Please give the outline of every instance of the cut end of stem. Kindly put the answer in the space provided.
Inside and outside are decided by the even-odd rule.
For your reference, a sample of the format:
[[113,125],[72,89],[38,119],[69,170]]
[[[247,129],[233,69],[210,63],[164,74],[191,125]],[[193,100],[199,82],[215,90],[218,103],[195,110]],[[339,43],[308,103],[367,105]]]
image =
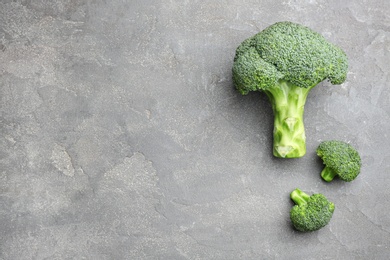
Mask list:
[[274,153],[273,153],[275,157],[284,158],[299,158],[304,156],[306,152],[305,146],[299,149],[292,146],[280,146],[276,145],[274,148]]
[[337,174],[335,171],[330,168],[326,166],[325,167],[321,173],[321,177],[324,178],[322,179],[328,182],[332,181]]
[[309,195],[297,188],[297,189],[291,192],[290,197],[298,206],[306,204],[310,197]]
[[334,203],[330,202],[329,209],[332,213],[334,212],[335,208],[335,207]]
[[291,146],[276,146],[275,148],[276,154],[275,156],[279,157],[286,158],[286,157],[294,148]]

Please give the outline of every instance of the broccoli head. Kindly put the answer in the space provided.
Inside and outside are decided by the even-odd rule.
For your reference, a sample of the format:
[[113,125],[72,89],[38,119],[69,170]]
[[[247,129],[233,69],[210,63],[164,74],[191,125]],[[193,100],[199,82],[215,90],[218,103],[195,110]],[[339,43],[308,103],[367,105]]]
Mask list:
[[238,91],[244,95],[251,91],[264,91],[271,103],[274,114],[274,136],[273,153],[276,157],[291,158],[301,157],[306,153],[305,134],[303,119],[304,107],[309,91],[320,82],[327,79],[333,84],[340,84],[345,81],[348,67],[347,55],[339,48],[327,41],[324,37],[305,26],[290,22],[278,22],[242,42],[236,50],[233,66],[233,82]]
[[291,199],[297,204],[290,210],[290,218],[294,227],[299,231],[306,232],[318,230],[327,225],[330,221],[332,217],[335,207],[333,203],[329,201],[324,195],[320,194],[314,194],[310,196],[299,189],[295,189],[290,195]]
[[338,175],[340,179],[344,181],[349,182],[353,180],[357,177],[360,172],[361,163],[361,159],[359,153],[350,145],[344,142],[340,141],[332,140],[334,141],[325,141],[320,144],[316,151],[318,156],[324,161],[325,167],[321,173],[321,177],[328,182],[332,181],[334,177]]

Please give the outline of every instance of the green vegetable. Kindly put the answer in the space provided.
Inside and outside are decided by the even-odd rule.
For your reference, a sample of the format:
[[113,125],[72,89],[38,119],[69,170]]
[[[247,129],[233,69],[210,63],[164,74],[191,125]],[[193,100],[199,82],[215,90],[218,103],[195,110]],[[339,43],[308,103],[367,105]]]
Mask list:
[[361,163],[361,159],[358,152],[350,145],[344,142],[340,141],[323,141],[319,146],[316,151],[318,156],[324,161],[325,167],[321,173],[321,177],[328,182],[332,181],[334,177],[338,175],[340,179],[344,181],[349,182],[355,179],[359,175],[360,171]]
[[332,217],[335,207],[333,203],[329,201],[324,195],[320,194],[314,194],[310,196],[299,189],[295,189],[290,195],[291,199],[298,205],[293,206],[290,212],[290,218],[295,228],[300,231],[305,232],[313,231],[318,230],[327,225],[330,221]]
[[304,107],[309,91],[320,82],[327,79],[333,84],[340,84],[345,81],[348,65],[346,54],[338,47],[328,42],[323,36],[304,26],[290,22],[279,22],[267,28],[242,42],[236,50],[233,67],[233,82],[238,91],[244,95],[251,91],[263,91],[268,97],[272,105],[274,116],[274,136],[273,153],[275,157],[290,158],[302,157],[306,153],[305,134],[303,119]]

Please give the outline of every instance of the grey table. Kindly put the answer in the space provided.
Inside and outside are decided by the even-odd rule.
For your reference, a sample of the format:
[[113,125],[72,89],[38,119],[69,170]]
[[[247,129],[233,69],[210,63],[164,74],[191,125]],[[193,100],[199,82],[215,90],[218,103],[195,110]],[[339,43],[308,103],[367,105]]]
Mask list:
[[[1,117],[0,156],[0,259],[317,259],[389,259],[390,251],[390,143],[389,139],[390,121],[390,6],[387,0],[359,1],[312,0],[261,1],[247,0],[218,1],[88,0],[3,0],[0,4],[0,109]],[[347,81],[339,87],[324,81],[310,92],[305,111],[307,153],[303,158],[288,160],[274,158],[271,153],[273,118],[271,107],[264,94],[256,92],[243,97],[232,87],[231,70],[235,48],[245,39],[277,21],[287,20],[309,26],[346,51],[350,61]],[[338,180],[328,184],[318,176],[323,166],[314,151],[320,142],[329,139],[344,140],[357,147],[362,157],[362,172],[354,182],[346,183]],[[291,227],[289,211],[293,204],[288,194],[297,187],[309,193],[323,193],[336,204],[332,223],[317,232],[300,234]]]

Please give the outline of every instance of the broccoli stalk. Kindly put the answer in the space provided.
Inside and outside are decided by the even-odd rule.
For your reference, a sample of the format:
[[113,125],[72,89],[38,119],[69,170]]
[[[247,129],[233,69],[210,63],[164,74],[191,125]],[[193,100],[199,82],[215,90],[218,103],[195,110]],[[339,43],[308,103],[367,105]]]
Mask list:
[[332,181],[334,178],[335,177],[338,175],[337,172],[336,172],[329,167],[325,166],[321,173],[321,177],[324,178],[322,179],[328,182]]
[[292,158],[301,157],[306,154],[306,146],[305,141],[306,139],[303,118],[306,99],[312,87],[307,88],[303,88],[296,86],[289,82],[285,81],[279,81],[276,87],[273,87],[263,90],[271,102],[274,115],[273,154],[277,157],[281,157],[283,158],[287,156]]
[[291,198],[294,202],[296,204],[299,206],[301,206],[306,205],[310,197],[309,195],[299,189],[295,189],[295,190],[291,192],[290,196]]
[[312,88],[327,78],[333,84],[342,84],[345,80],[348,67],[347,57],[341,49],[330,43],[321,35],[304,26],[289,22],[280,22],[270,26],[257,34],[243,41],[237,48],[233,65],[233,81],[235,86],[240,93],[245,95],[252,91],[264,91],[271,102],[274,114],[274,138],[273,153],[275,157],[290,158],[302,157],[306,153],[305,134],[303,119],[304,107],[308,94]]

